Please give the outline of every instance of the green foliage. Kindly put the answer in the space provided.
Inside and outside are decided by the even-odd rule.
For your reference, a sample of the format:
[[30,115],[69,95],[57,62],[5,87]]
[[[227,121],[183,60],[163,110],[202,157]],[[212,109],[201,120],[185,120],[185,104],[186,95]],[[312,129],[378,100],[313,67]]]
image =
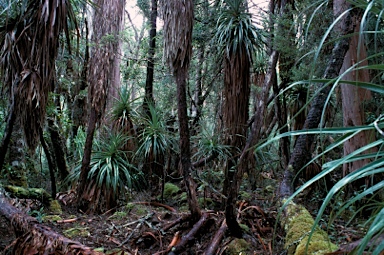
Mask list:
[[38,210],[36,210],[28,211],[28,215],[29,215],[36,218],[40,224],[41,222],[42,224],[43,220],[44,216],[45,218],[44,207],[42,207]]
[[209,157],[210,156],[214,156],[218,157],[219,160],[224,160],[231,155],[230,151],[230,147],[229,145],[225,145],[220,142],[220,135],[216,133],[204,129],[203,131],[199,133],[196,137],[193,138],[193,140],[197,140],[197,151],[192,157],[193,160],[197,161],[203,158]]
[[177,148],[177,144],[173,134],[169,131],[163,116],[159,111],[159,110],[152,105],[149,105],[150,117],[142,117],[138,119],[143,127],[142,131],[139,135],[139,148],[137,149],[136,156],[145,158],[153,156],[154,160],[165,155],[168,149],[173,149]]
[[143,188],[144,178],[137,168],[128,161],[127,152],[122,150],[123,147],[130,138],[118,133],[110,132],[108,131],[102,139],[95,141],[95,150],[92,156],[90,166],[90,171],[88,177],[90,179],[95,179],[97,186],[113,193],[117,195],[124,191],[124,186],[137,189]]
[[228,57],[232,54],[245,50],[247,56],[251,59],[253,55],[252,53],[263,47],[263,39],[262,30],[256,28],[252,22],[250,13],[246,13],[246,6],[244,0],[224,0],[224,5],[217,23],[217,31],[214,38],[215,44],[217,44],[219,48],[219,53]]

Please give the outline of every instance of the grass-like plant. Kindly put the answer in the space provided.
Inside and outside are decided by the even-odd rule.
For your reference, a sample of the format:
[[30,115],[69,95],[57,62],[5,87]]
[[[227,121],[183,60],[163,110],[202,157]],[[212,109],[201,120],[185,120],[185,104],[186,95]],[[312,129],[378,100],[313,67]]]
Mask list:
[[[93,198],[91,202],[94,207],[93,209],[97,211],[107,210],[117,205],[117,202],[120,197],[125,194],[126,188],[141,189],[145,187],[145,179],[142,174],[135,166],[130,163],[127,153],[130,153],[122,149],[130,138],[119,132],[108,132],[105,129],[99,140],[95,141],[90,164],[90,170],[88,176],[89,183],[88,188],[85,192],[89,193],[89,198]],[[76,183],[80,175],[81,163],[80,161],[68,178],[69,182]]]

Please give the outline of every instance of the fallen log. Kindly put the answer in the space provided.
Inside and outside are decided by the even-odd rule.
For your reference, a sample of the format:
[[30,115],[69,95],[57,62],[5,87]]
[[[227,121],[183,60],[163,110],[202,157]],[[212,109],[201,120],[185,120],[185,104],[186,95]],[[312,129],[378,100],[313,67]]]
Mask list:
[[322,254],[330,253],[338,249],[338,247],[330,241],[328,234],[318,226],[314,227],[314,220],[309,212],[302,206],[290,201],[284,209],[283,215],[281,219],[281,223],[286,232],[285,248],[288,255]]
[[53,231],[49,228],[41,224],[34,218],[24,213],[10,204],[7,200],[2,189],[0,189],[0,214],[10,221],[14,229],[17,238],[13,246],[13,250],[12,254],[20,255],[25,254],[67,254],[90,255],[101,255],[105,253],[93,251],[92,248],[85,246],[78,242],[72,240]]
[[53,200],[52,196],[46,191],[44,189],[40,188],[26,188],[17,186],[7,185],[3,187],[5,188],[4,189],[13,196],[18,198],[27,199],[34,199],[38,200],[44,204],[49,205],[51,200]]

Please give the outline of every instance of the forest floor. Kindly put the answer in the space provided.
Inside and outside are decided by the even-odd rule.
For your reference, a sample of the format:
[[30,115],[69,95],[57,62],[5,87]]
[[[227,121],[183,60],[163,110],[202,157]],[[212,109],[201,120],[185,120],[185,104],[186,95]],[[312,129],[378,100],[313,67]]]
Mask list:
[[[11,199],[14,205],[28,214],[33,216],[54,231],[80,243],[106,253],[111,254],[168,254],[173,244],[189,233],[193,226],[188,219],[188,211],[185,205],[180,203],[181,190],[160,203],[154,198],[147,202],[150,195],[145,193],[137,193],[131,194],[131,201],[109,212],[99,215],[90,215],[79,212],[69,205],[62,204],[63,213],[58,216],[42,209],[40,202],[23,199]],[[277,200],[273,197],[272,193],[268,196],[259,192],[243,192],[238,203],[238,219],[244,231],[244,241],[233,238],[226,233],[217,250],[216,254],[253,254],[286,254],[284,250],[284,230],[277,224],[278,208]],[[224,214],[220,209],[220,198],[206,192],[207,197],[200,200],[201,205],[208,218],[202,227],[185,246],[181,254],[202,254],[212,243],[213,238],[223,222]],[[358,239],[363,236],[363,230],[358,224],[347,227],[345,221],[339,219],[328,226],[326,221],[322,221],[320,226],[328,232],[335,243],[344,244]],[[10,222],[3,217],[0,217],[0,254],[11,254],[13,242],[15,238]],[[315,217],[319,204],[313,199],[306,198],[304,204]],[[61,202],[67,203],[72,193],[62,193]],[[237,251],[232,253],[233,248]]]

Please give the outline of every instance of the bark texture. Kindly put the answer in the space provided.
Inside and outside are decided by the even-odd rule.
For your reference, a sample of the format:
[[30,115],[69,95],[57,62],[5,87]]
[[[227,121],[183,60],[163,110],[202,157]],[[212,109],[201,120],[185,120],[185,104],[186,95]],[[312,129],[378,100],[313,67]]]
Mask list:
[[[305,164],[309,162],[313,148],[311,147],[316,136],[303,134],[297,140],[287,168],[285,169],[282,183],[280,184],[279,193],[280,197],[287,197],[293,194],[293,189],[292,182],[296,173],[302,169]],[[318,88],[318,92],[313,100],[304,125],[303,129],[311,129],[319,127],[323,109],[332,85],[320,84]],[[332,52],[330,60],[323,76],[324,79],[333,79],[337,77],[342,66],[345,54],[349,48],[350,38],[342,37],[337,42]],[[346,35],[352,33],[354,30],[354,25],[352,22],[352,16],[357,15],[350,11],[342,22],[340,30],[340,36]]]

